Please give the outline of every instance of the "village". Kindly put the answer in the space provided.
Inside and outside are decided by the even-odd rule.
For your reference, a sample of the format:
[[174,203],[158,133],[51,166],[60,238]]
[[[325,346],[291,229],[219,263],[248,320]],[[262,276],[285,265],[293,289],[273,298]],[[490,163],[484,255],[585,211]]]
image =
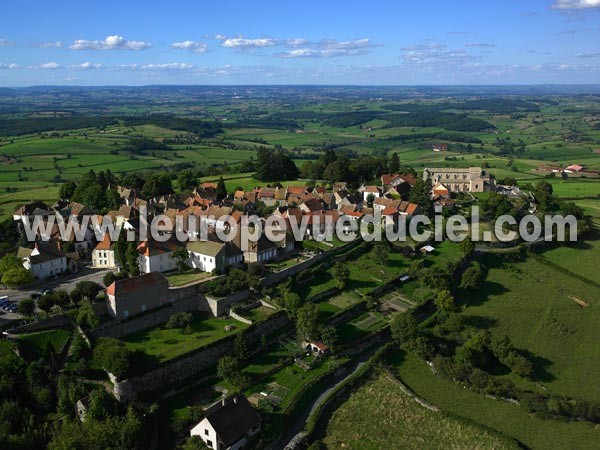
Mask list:
[[[377,185],[363,185],[352,191],[346,183],[335,183],[332,187],[300,185],[258,187],[249,192],[237,190],[223,197],[217,183],[201,183],[186,199],[174,194],[148,199],[131,187],[117,186],[121,207],[96,218],[96,223],[102,223],[102,217],[110,217],[124,232],[139,234],[140,212],[144,207],[151,216],[160,214],[198,219],[208,230],[208,239],[178,242],[173,229],[164,231],[165,239],[128,242],[121,239],[112,242],[108,232],[100,242],[91,226],[79,242],[74,232],[63,241],[55,223],[48,235],[37,234],[35,242],[21,244],[16,255],[30,275],[31,284],[20,288],[24,293],[19,304],[6,297],[2,305],[9,317],[30,319],[4,333],[18,340],[31,333],[50,333],[74,325],[89,346],[114,338],[125,340],[127,348],[147,353],[134,370],[104,367],[110,381],[109,391],[120,402],[140,401],[146,392],[160,390],[169,392],[169,385],[192,386],[229,358],[235,359],[234,368],[250,359],[265,359],[272,351],[285,359],[283,365],[267,365],[270,373],[306,372],[309,379],[338,376],[349,371],[357,356],[371,353],[384,338],[392,316],[415,307],[415,303],[396,291],[397,284],[407,284],[416,275],[409,264],[437,252],[432,245],[413,246],[370,245],[363,242],[320,241],[317,236],[326,232],[325,228],[307,228],[303,241],[295,242],[289,227],[289,219],[307,216],[309,225],[328,216],[335,221],[342,217],[358,222],[366,214],[380,213],[388,222],[421,214],[421,205],[408,201],[411,190],[418,184],[428,189],[427,201],[447,209],[454,207],[453,195],[494,191],[496,183],[482,168],[463,169],[425,169],[421,180],[413,174],[382,174]],[[207,398],[222,397],[206,410],[204,419],[190,428],[191,435],[199,436],[209,448],[241,448],[261,430],[261,410],[284,410],[295,405],[293,389],[258,372],[254,378],[243,369],[223,369],[220,375],[225,386]],[[226,227],[231,219],[239,224],[242,214],[263,211],[262,221],[274,214],[285,220],[286,228],[273,230],[283,235],[278,243],[262,237],[243,248],[239,239],[222,243],[215,232]],[[98,215],[90,207],[65,199],[50,206],[40,202],[23,205],[12,216],[20,229],[36,220],[47,221],[52,215],[60,220]],[[177,339],[174,347],[165,333],[174,329],[201,340]],[[366,284],[352,280],[355,264],[366,269]],[[87,396],[76,403],[80,420],[85,420]],[[65,290],[48,288],[49,283],[58,283],[64,277],[70,278]],[[73,341],[65,343],[64,363],[69,367]],[[98,273],[97,282],[88,281],[91,273]],[[454,250],[447,246],[451,257],[457,258]],[[200,329],[213,331],[197,334]]]

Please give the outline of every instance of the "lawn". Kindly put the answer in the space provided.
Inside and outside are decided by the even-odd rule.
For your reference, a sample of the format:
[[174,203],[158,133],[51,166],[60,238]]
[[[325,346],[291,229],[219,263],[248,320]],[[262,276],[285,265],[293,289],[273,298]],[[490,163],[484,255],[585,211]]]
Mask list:
[[[515,346],[531,352],[534,363],[535,381],[557,393],[600,402],[600,384],[596,382],[600,357],[600,329],[598,325],[600,321],[600,289],[532,257],[523,262],[501,264],[500,259],[488,254],[482,261],[490,270],[481,292],[464,301],[469,305],[464,313],[471,317],[474,323],[489,327],[492,332],[506,334]],[[576,299],[585,302],[587,307],[578,306]],[[578,272],[576,265],[570,270]]]
[[[250,326],[234,319],[216,318],[202,319],[196,315],[191,325],[192,333],[186,334],[182,329],[169,329],[164,325],[137,332],[127,336],[123,339],[129,349],[133,351],[139,351],[153,359],[158,363],[166,361],[195,350],[230,335],[235,334]],[[225,330],[226,325],[235,325],[234,329],[230,331]]]
[[492,399],[472,392],[453,382],[434,375],[426,364],[412,354],[398,351],[390,360],[402,381],[410,387],[415,393],[443,410],[468,419],[517,439],[530,449],[562,449],[567,448],[590,449],[597,448],[598,433],[594,426],[583,422],[565,422],[553,420],[544,420],[530,416],[524,409],[517,405]]
[[378,330],[384,327],[388,323],[381,314],[373,312],[367,312],[349,321],[344,323],[337,327],[338,339],[341,344],[348,344],[370,333]]
[[394,449],[421,449],[425,448],[464,449],[470,448],[485,449],[504,449],[515,448],[513,443],[489,432],[484,431],[478,427],[427,409],[416,402],[405,393],[396,379],[390,373],[382,372],[355,392],[335,411],[328,424],[324,443],[331,449],[365,450]]
[[347,284],[347,287],[352,290],[356,290],[364,294],[368,293],[385,283],[400,275],[408,268],[409,262],[399,251],[390,251],[388,258],[387,264],[383,265],[378,262],[374,257],[371,252],[367,252],[348,264],[350,271],[350,279]]
[[340,309],[344,309],[353,306],[362,300],[356,295],[352,293],[348,292],[343,292],[338,295],[328,300],[328,303]]
[[426,260],[429,266],[443,268],[450,262],[459,262],[462,256],[459,244],[445,239],[443,242],[435,242],[431,244],[435,250],[426,256]]
[[260,306],[243,312],[240,314],[244,317],[250,319],[254,323],[263,320],[267,318],[277,311],[273,309],[265,306]]
[[210,278],[213,274],[206,272],[190,272],[188,273],[174,273],[166,274],[170,286],[177,287],[189,284],[189,283],[198,282]]

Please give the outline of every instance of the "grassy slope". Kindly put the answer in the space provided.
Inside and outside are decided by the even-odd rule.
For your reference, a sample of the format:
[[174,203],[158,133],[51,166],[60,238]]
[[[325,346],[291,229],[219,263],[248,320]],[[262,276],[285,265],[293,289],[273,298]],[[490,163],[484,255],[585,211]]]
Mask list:
[[[483,262],[491,268],[482,291],[468,301],[471,305],[465,310],[465,314],[473,317],[476,323],[489,323],[493,331],[508,335],[515,346],[530,351],[535,356],[536,380],[555,392],[577,397],[585,397],[591,400],[600,401],[600,384],[595,381],[598,375],[597,362],[600,358],[600,348],[597,344],[600,339],[600,330],[597,325],[600,321],[600,289],[568,275],[533,258],[521,263],[508,264],[501,268],[493,257],[486,257]],[[590,307],[582,308],[568,297],[574,296],[588,303]]]
[[513,448],[512,444],[505,442],[502,438],[481,430],[476,427],[422,407],[401,390],[399,384],[391,375],[384,372],[354,393],[334,413],[329,423],[324,441],[330,449],[356,449],[364,450],[388,448],[416,449],[431,448],[462,449],[466,448],[493,449]]
[[564,422],[553,420],[543,420],[532,417],[520,406],[505,402],[494,400],[470,391],[457,384],[434,375],[426,364],[411,354],[403,354],[397,352],[394,359],[394,365],[401,379],[417,394],[444,410],[469,419],[484,426],[492,428],[516,439],[532,449],[562,449],[567,448],[590,449],[597,448],[598,432],[593,425],[581,422]]

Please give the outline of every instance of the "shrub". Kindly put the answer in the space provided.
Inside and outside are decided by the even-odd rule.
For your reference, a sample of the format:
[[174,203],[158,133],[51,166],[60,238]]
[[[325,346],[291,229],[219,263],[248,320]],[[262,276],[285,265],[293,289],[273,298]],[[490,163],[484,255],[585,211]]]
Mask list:
[[179,328],[184,329],[191,325],[192,320],[193,322],[193,317],[192,313],[188,312],[182,312],[171,315],[165,326],[171,329]]

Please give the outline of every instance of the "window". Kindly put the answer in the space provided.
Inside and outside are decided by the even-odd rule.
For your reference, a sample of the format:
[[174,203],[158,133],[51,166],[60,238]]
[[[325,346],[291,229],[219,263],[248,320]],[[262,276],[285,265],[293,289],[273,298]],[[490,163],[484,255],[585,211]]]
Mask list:
[[207,429],[204,430],[205,434],[205,435],[209,435],[209,430]]
[[212,448],[212,441],[210,440],[206,440],[206,445],[210,448]]

